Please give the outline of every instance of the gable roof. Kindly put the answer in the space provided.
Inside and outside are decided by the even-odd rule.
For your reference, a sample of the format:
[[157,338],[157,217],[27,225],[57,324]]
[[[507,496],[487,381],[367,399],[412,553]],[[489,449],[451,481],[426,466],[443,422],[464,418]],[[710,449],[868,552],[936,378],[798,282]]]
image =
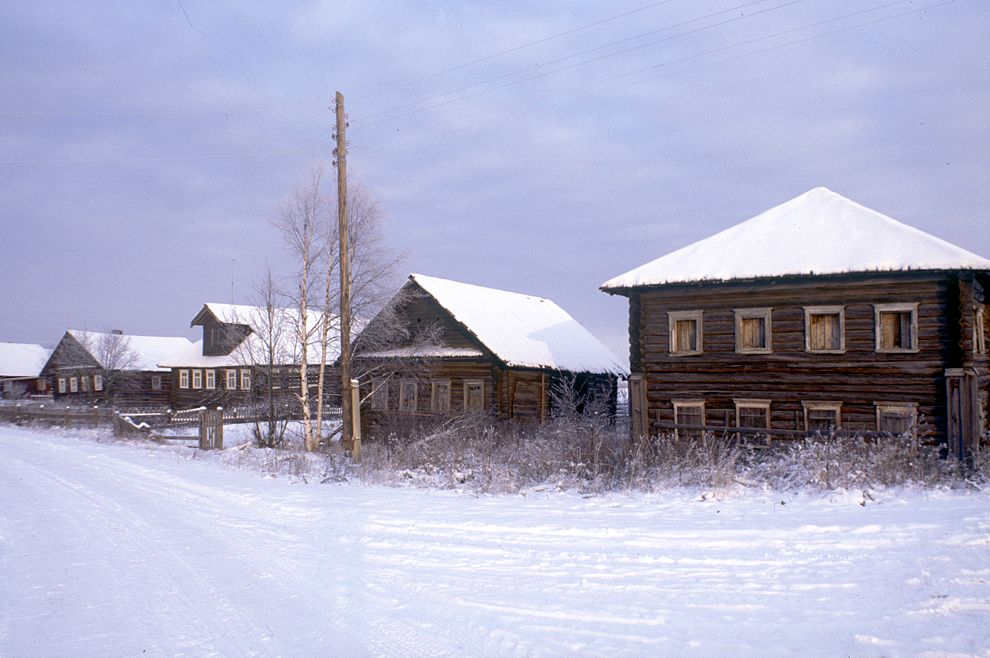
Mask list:
[[919,270],[990,270],[990,260],[854,202],[824,187],[818,187],[717,234],[684,247],[605,282],[600,288],[609,291],[665,284],[788,276]]
[[36,344],[0,342],[0,377],[38,377],[41,371],[53,351]]
[[[265,307],[239,304],[229,304],[209,302],[204,305],[191,322],[189,326],[202,325],[208,313],[219,322],[226,324],[237,324],[249,326],[253,326],[257,318],[263,317],[266,312]],[[282,312],[291,312],[293,309],[278,309]]]
[[485,347],[508,366],[557,369],[578,372],[626,374],[626,369],[612,352],[552,300],[412,273],[408,279],[417,284]]
[[[134,362],[126,370],[143,371],[165,370],[157,364],[169,355],[190,345],[191,341],[184,337],[142,336],[121,334],[121,338],[126,341],[127,349],[135,355]],[[79,342],[102,367],[106,368],[107,364],[100,362],[101,356],[97,347],[103,338],[114,334],[106,332],[93,332],[70,329],[67,333]]]

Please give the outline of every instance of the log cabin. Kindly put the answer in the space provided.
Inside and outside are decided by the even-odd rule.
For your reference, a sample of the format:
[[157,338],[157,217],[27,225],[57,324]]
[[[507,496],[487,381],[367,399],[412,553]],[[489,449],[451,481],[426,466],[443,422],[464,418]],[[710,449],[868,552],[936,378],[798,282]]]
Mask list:
[[169,402],[170,384],[167,370],[157,364],[168,355],[189,345],[190,341],[184,337],[124,335],[121,331],[99,332],[68,330],[56,346],[40,373],[53,382],[53,395],[56,401],[84,404],[108,402],[116,406],[164,406]]
[[[625,368],[614,354],[558,305],[547,299],[412,273],[390,307],[389,322],[401,323],[405,340],[384,349],[379,345],[368,351],[365,335],[376,331],[383,315],[373,318],[355,344],[355,362],[370,364],[358,369],[368,373],[361,381],[362,397],[367,399],[367,412],[374,416],[390,415],[431,417],[484,411],[502,418],[542,422],[554,414],[554,389],[566,380],[581,394],[602,393],[614,415],[617,378],[628,375]],[[375,362],[400,362],[400,367],[375,369]],[[416,336],[428,330],[431,338],[428,344],[416,343]]]
[[724,428],[765,429],[785,435],[837,430],[861,433],[900,433],[915,429],[962,458],[977,445],[987,430],[988,372],[986,298],[990,277],[989,260],[856,203],[825,188],[816,188],[739,224],[604,282],[600,289],[629,299],[630,397],[633,433],[652,436],[669,430],[695,435],[701,427],[721,432]]
[[50,393],[48,379],[41,375],[41,371],[53,351],[37,344],[0,342],[0,399],[21,399]]
[[[296,337],[297,310],[234,304],[205,303],[189,325],[202,327],[202,338],[164,359],[160,365],[170,371],[172,409],[183,409],[201,406],[250,406],[273,398],[292,406],[299,387],[300,342]],[[340,355],[335,342],[328,353],[325,377],[325,398],[339,396],[339,369],[331,365]],[[312,345],[308,354],[308,362],[312,370],[309,374],[311,389],[315,389],[320,357],[319,350]],[[315,312],[310,319],[310,331],[314,330]]]

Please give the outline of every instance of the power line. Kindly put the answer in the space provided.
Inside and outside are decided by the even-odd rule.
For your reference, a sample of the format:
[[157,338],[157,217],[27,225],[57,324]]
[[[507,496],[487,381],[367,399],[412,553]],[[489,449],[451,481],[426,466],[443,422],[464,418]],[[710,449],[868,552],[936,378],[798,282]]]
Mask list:
[[[858,23],[826,32],[788,41],[763,48],[727,57],[686,69],[671,72],[664,77],[671,77],[700,70],[728,62],[768,52],[908,16],[954,3],[957,0],[944,0],[927,6]],[[858,11],[737,43],[653,65],[607,78],[610,81],[646,73],[665,67],[733,49],[839,21],[914,0],[896,0],[887,4]],[[498,122],[507,110],[529,103],[517,103],[510,106],[495,108],[435,125],[432,130],[448,126],[465,129]],[[529,109],[523,114],[531,114],[543,109],[597,96],[653,81],[657,76],[651,76],[641,80],[613,86]],[[365,155],[376,154],[385,150],[419,142],[423,138],[415,138],[398,142],[387,142],[374,145]],[[498,114],[497,118],[464,125],[454,125],[459,121],[489,114]],[[591,85],[581,85],[587,87],[606,81],[601,80]],[[557,94],[549,94],[541,98],[548,98]],[[518,113],[513,115],[513,120],[519,117]]]

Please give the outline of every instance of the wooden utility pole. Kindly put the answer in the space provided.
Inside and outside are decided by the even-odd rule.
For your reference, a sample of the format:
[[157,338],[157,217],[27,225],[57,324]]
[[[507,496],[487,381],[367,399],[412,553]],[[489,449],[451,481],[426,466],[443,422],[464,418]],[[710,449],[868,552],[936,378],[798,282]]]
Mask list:
[[346,166],[347,143],[346,138],[346,119],[343,96],[338,90],[335,95],[336,123],[336,149],[338,225],[339,240],[340,300],[340,340],[342,435],[344,449],[354,454],[354,435],[352,403],[352,387],[350,353],[350,299],[351,285],[349,255],[349,241]]

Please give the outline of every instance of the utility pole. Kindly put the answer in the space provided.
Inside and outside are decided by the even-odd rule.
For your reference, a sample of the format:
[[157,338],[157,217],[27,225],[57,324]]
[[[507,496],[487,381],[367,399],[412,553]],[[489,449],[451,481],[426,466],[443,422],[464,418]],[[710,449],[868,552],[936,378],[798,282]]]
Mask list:
[[355,452],[355,431],[352,413],[352,387],[350,353],[350,303],[351,283],[349,257],[349,242],[346,167],[347,142],[346,137],[346,117],[344,107],[344,97],[338,90],[335,95],[336,123],[336,147],[335,151],[337,174],[337,192],[340,274],[340,340],[342,435],[344,449],[349,452],[359,454],[360,446]]

